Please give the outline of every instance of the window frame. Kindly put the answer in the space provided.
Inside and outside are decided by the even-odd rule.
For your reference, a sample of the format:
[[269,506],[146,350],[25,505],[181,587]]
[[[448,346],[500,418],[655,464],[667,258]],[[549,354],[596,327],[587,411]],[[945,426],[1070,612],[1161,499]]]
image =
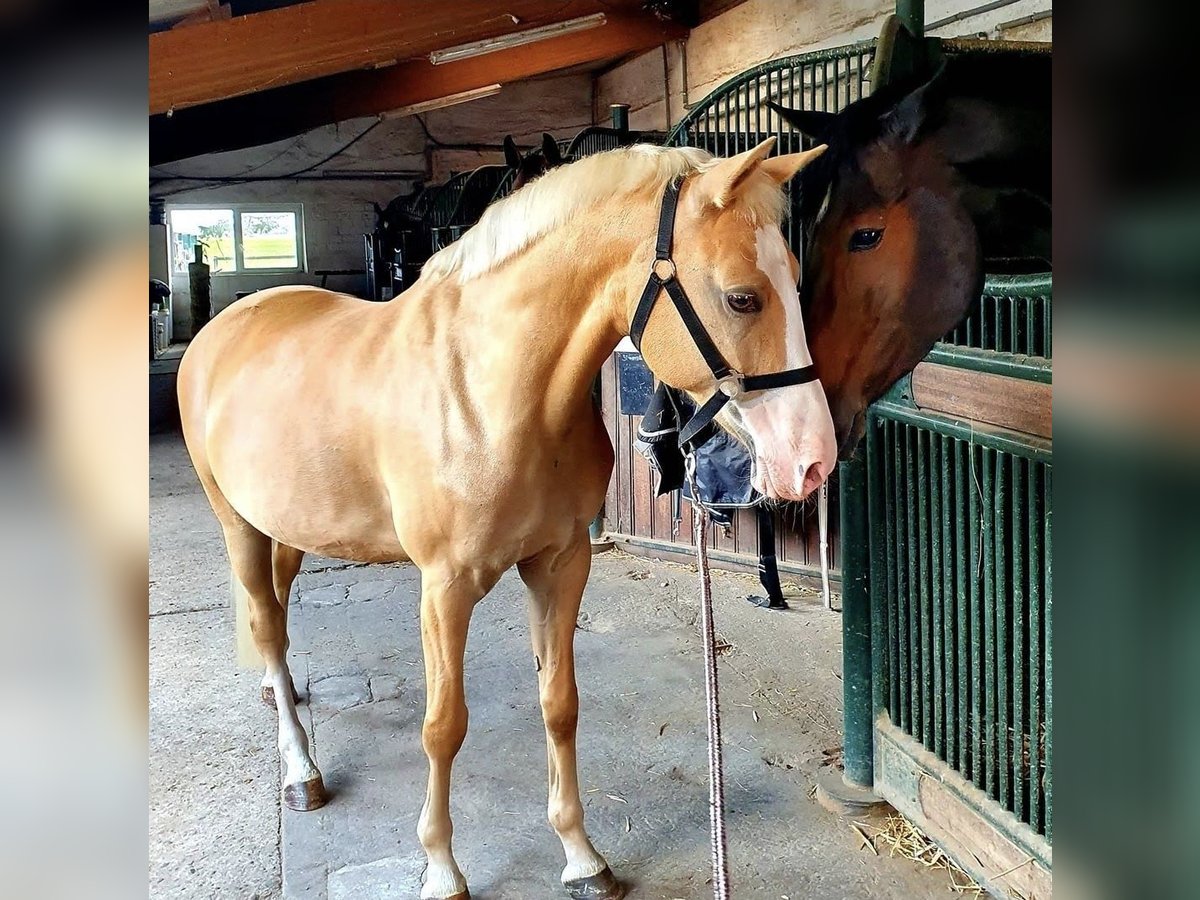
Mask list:
[[[222,277],[256,275],[279,275],[308,273],[305,233],[303,203],[230,203],[214,202],[209,203],[186,203],[170,204],[166,205],[170,247],[174,242],[174,227],[170,214],[175,210],[230,210],[233,215],[233,233],[234,269],[227,271],[211,271],[211,277]],[[242,219],[244,213],[274,213],[289,212],[296,216],[297,265],[293,267],[247,268],[244,262]],[[175,270],[172,260],[172,276],[183,276],[187,273]]]

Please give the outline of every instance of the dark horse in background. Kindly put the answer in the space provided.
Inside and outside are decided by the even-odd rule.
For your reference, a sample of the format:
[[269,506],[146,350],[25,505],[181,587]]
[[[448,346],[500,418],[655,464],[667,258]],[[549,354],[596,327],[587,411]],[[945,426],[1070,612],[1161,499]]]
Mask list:
[[[374,232],[379,257],[376,266],[389,266],[394,262],[399,264],[404,277],[399,289],[410,287],[419,275],[420,268],[433,251],[428,239],[428,230],[423,214],[417,211],[419,198],[424,190],[438,190],[437,185],[427,189],[423,183],[417,182],[409,193],[395,197],[385,206],[373,203],[375,215]],[[548,170],[564,164],[558,145],[551,135],[543,133],[541,145],[523,156],[510,135],[505,138],[503,144],[506,165],[516,173],[511,190],[515,190]]]
[[522,155],[511,135],[505,137],[503,144],[506,165],[517,172],[512,188],[513,191],[518,190],[531,180],[551,169],[561,166],[564,162],[557,143],[551,135],[543,132],[541,148]]
[[1051,60],[1049,54],[966,53],[947,56],[931,79],[892,84],[834,114],[790,109],[771,104],[794,128],[830,149],[802,173],[800,210],[806,234],[801,297],[812,355],[827,394],[842,459],[848,457],[864,433],[866,408],[923,359],[936,342],[958,325],[981,294],[984,273],[1047,271],[1051,268]]

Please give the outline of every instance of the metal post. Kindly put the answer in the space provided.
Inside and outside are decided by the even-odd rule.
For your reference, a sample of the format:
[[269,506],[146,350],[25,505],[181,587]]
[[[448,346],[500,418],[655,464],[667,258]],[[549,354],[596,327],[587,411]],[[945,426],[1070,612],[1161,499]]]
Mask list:
[[924,36],[924,0],[896,0],[895,8],[897,17],[913,37],[920,38]]
[[629,114],[630,106],[627,104],[610,104],[610,111],[612,126],[616,131],[623,133],[629,131]]
[[867,466],[861,449],[856,456],[841,464],[839,474],[840,489],[839,496],[842,550],[842,603],[844,722],[843,771],[827,769],[818,774],[817,798],[827,808],[842,815],[856,815],[881,802],[872,790],[873,774],[874,699],[872,690],[870,562]]
[[873,782],[873,703],[871,685],[872,670],[871,653],[871,612],[869,588],[869,542],[866,461],[860,453],[840,466],[840,510],[843,553],[842,562],[843,685],[844,689],[844,771],[846,782],[869,788]]

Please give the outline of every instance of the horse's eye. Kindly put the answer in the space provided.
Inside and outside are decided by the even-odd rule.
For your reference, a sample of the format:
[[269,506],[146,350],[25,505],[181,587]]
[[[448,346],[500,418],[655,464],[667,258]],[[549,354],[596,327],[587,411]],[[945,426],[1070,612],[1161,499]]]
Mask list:
[[734,291],[726,294],[726,302],[730,309],[735,312],[745,314],[758,312],[762,309],[760,299],[756,293],[748,291]]
[[852,235],[849,242],[849,251],[856,252],[872,249],[879,244],[883,234],[883,229],[858,229]]

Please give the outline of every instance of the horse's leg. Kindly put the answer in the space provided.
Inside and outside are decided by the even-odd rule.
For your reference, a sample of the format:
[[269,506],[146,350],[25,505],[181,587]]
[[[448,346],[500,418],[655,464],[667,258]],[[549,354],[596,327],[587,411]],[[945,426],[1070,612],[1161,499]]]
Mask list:
[[422,572],[421,631],[426,679],[426,709],[422,737],[429,764],[427,795],[418,821],[418,836],[427,856],[427,866],[421,893],[422,900],[466,900],[468,896],[466,881],[453,856],[451,844],[453,830],[449,807],[451,767],[466,735],[468,718],[464,687],[463,662],[470,618],[473,608],[486,592],[470,578],[456,574],[449,576]]
[[227,506],[217,511],[223,528],[236,590],[244,591],[248,600],[251,633],[256,647],[265,662],[267,675],[263,683],[272,689],[277,707],[279,723],[279,750],[285,765],[282,800],[291,809],[305,811],[322,807],[327,799],[321,775],[310,755],[307,735],[297,715],[286,658],[287,645],[286,610],[277,597],[273,575],[271,538],[256,530]]
[[529,589],[531,636],[538,674],[540,700],[547,737],[549,781],[548,819],[561,840],[567,861],[561,878],[571,897],[616,900],[624,895],[624,887],[616,880],[603,857],[595,849],[585,831],[577,774],[576,733],[578,714],[578,695],[575,677],[573,644],[579,608],[590,569],[591,547],[584,531],[574,545],[564,552],[521,563],[519,573]]
[[[273,587],[277,601],[284,610],[285,627],[291,587],[302,563],[304,551],[273,541],[271,554]],[[264,673],[261,689],[262,701],[271,708],[276,708],[274,683],[269,667]],[[293,701],[298,703],[299,699],[289,672],[288,680]],[[285,661],[285,673],[287,669]]]

